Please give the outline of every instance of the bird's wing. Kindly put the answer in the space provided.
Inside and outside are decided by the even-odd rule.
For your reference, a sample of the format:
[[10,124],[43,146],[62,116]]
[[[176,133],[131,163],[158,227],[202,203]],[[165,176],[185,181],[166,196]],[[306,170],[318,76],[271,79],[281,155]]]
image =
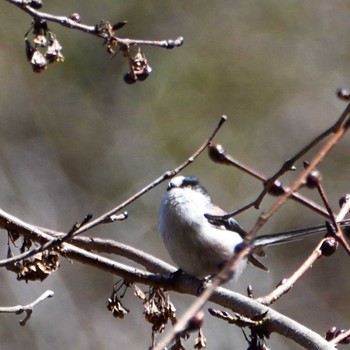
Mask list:
[[235,219],[231,217],[227,219],[220,218],[219,216],[223,216],[227,213],[222,209],[218,206],[214,205],[210,209],[206,214],[208,214],[211,216],[218,216],[218,218],[214,218],[205,216],[209,222],[213,225],[217,227],[225,228],[227,230],[236,232],[243,238],[245,237],[246,233],[246,232],[239,224]]

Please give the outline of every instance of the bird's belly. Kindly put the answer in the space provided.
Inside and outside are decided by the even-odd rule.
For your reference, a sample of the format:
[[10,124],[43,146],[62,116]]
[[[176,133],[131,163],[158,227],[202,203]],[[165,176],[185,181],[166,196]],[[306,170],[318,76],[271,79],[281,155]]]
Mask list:
[[[173,234],[169,235],[164,234],[163,237],[165,244],[173,261],[177,264],[179,268],[188,274],[201,279],[207,276],[217,273],[224,263],[232,257],[234,252],[234,242],[230,242],[226,239],[220,239],[220,235],[217,237],[209,237],[199,234],[197,230],[189,230],[187,226],[186,230],[178,230],[176,235]],[[217,232],[221,234],[223,232]]]

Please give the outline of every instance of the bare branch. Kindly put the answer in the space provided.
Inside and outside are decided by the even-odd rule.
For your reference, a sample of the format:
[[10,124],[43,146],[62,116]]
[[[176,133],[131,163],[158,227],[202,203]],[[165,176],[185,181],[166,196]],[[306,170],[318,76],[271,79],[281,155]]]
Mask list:
[[161,176],[156,179],[148,185],[135,194],[125,201],[113,209],[94,220],[81,227],[76,231],[74,235],[78,235],[100,224],[105,223],[111,222],[110,217],[117,213],[149,191],[161,183],[173,177],[181,171],[186,167],[193,163],[196,158],[205,150],[223,125],[227,118],[226,116],[222,116],[219,122],[211,134],[205,142],[184,162],[176,168],[172,170],[166,172]]
[[158,273],[166,274],[170,271],[175,272],[176,269],[172,266],[157,258],[151,255],[139,250],[122,243],[111,240],[107,240],[98,238],[82,237],[76,237],[70,242],[75,246],[82,248],[89,251],[101,252],[105,253],[114,254],[125,257],[143,266],[146,270],[151,272]]
[[20,314],[24,312],[26,313],[26,315],[24,319],[20,321],[20,326],[25,326],[26,322],[28,321],[32,313],[35,306],[43,301],[48,298],[50,298],[54,295],[54,291],[48,290],[44,292],[44,293],[31,303],[26,305],[20,305],[9,307],[0,307],[0,313],[11,313]]
[[[105,39],[105,38],[98,29],[97,25],[92,26],[79,23],[65,16],[58,16],[47,13],[42,12],[37,10],[30,6],[30,1],[26,0],[4,0],[11,4],[16,6],[20,9],[28,14],[32,17],[36,19],[43,20],[50,22],[56,23],[67,28],[81,31]],[[119,43],[127,46],[142,45],[155,46],[168,49],[178,47],[183,44],[183,38],[179,37],[175,39],[157,41],[147,40],[139,40],[124,38],[120,38],[115,36],[114,39]]]
[[[181,293],[196,295],[198,290],[203,282],[184,274],[175,279],[166,276],[177,270],[165,263],[161,265],[163,275],[156,274],[148,272],[128,266],[90,252],[67,243],[63,243],[60,252],[63,256],[72,259],[115,275],[120,276],[130,282],[137,282],[149,285],[161,287]],[[269,320],[266,326],[269,331],[280,333],[302,345],[307,343],[310,349],[334,349],[321,337],[303,326],[249,298],[222,288],[214,288],[209,300],[233,311],[238,312],[247,317],[252,317],[268,311]],[[0,210],[0,225],[7,229],[9,228],[40,242],[44,242],[52,239],[52,236],[35,227],[24,222]],[[80,237],[71,241],[81,244],[86,238]],[[94,239],[89,238],[83,244],[94,241]],[[97,244],[103,243],[97,240]]]
[[[214,162],[231,166],[233,166],[241,170],[255,178],[259,180],[265,185],[269,180],[269,179],[255,170],[251,168],[227,154],[225,150],[221,145],[217,145],[211,144],[208,149],[209,152],[209,156]],[[325,209],[314,202],[310,199],[294,191],[291,195],[291,199],[307,207],[324,216],[328,217],[328,213]],[[270,187],[269,192],[272,196],[279,196],[286,192],[287,188],[280,182],[276,180]],[[234,216],[254,206],[255,206],[256,200],[239,209],[229,213],[222,217],[225,219]]]
[[[293,193],[297,191],[305,182],[307,175],[317,166],[344,135],[348,128],[348,119],[350,111],[350,104],[349,104],[336,123],[329,129],[304,148],[304,150],[310,150],[310,145],[315,146],[319,141],[332,132],[334,132],[327,143],[323,146],[312,160],[309,165],[294,182],[290,187],[270,208],[267,212],[260,215],[257,221],[251,230],[248,235],[248,240],[251,240],[266,222],[278,211],[281,206],[283,206]],[[292,158],[296,160],[306,152],[302,151]],[[274,175],[272,178],[273,180],[272,185],[276,179]],[[267,191],[269,186],[264,190]],[[260,194],[259,198],[262,198]]]
[[[346,330],[348,331],[340,332],[338,333],[340,334],[331,340],[330,339],[330,343],[335,344],[342,344],[342,341],[349,337],[350,337],[350,330]],[[344,343],[347,344],[349,343]]]
[[[281,207],[291,196],[295,192],[304,184],[307,176],[336,144],[346,132],[349,125],[347,121],[350,110],[350,104],[349,104],[336,123],[330,129],[323,133],[300,152],[296,156],[292,158],[293,162],[298,159],[318,143],[322,139],[333,131],[333,135],[327,143],[323,146],[310,163],[309,167],[302,172],[290,187],[286,189],[285,193],[274,203],[266,213],[262,213],[254,225],[245,238],[239,253],[234,255],[218,274],[214,277],[213,282],[197,300],[192,304],[174,327],[172,331],[167,334],[154,349],[160,350],[167,346],[174,338],[178,333],[184,330],[188,322],[204,305],[218,286],[224,281],[233,273],[239,270],[241,264],[248,256],[251,252],[252,248],[251,243],[259,230]],[[277,172],[278,176],[273,176],[271,182],[258,198],[257,203],[262,199],[265,194],[281,174]],[[290,169],[291,164],[286,167],[281,168],[282,173]]]
[[[257,199],[255,204],[256,208],[259,208],[260,204],[263,199],[265,195],[270,189],[278,178],[279,178],[286,172],[292,169],[296,161],[302,157],[324,139],[331,134],[342,134],[346,126],[346,121],[348,118],[350,111],[350,105],[349,103],[335,124],[330,127],[330,128],[323,132],[313,140],[301,150],[294,156],[286,161],[282,166],[269,180],[266,186],[262,192]],[[337,137],[331,138],[337,143]],[[324,156],[323,154],[318,162],[317,160],[316,165]],[[314,168],[314,166],[311,167]]]
[[[331,244],[332,237],[329,237],[322,240],[317,246],[311,254],[299,268],[288,279],[284,279],[280,285],[268,295],[263,297],[257,298],[256,300],[265,305],[270,305],[280,298],[280,297],[288,292],[300,279],[324,254],[324,244]],[[347,198],[335,220],[336,224],[338,235],[340,231],[342,235],[342,221],[347,213],[349,212],[350,204],[350,198]],[[336,249],[336,247],[333,248]]]

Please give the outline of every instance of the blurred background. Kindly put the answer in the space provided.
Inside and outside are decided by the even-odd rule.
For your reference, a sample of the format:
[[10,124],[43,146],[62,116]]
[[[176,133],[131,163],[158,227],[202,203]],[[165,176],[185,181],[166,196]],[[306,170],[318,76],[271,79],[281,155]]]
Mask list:
[[[64,63],[51,65],[48,70],[40,74],[33,73],[24,53],[24,36],[32,21],[26,14],[5,1],[1,4],[0,99],[0,207],[29,223],[65,231],[90,212],[96,217],[113,208],[162,174],[186,160],[209,135],[223,113],[229,118],[215,140],[223,145],[230,154],[269,177],[282,163],[314,137],[334,123],[346,105],[335,97],[337,87],[350,87],[350,43],[348,39],[350,6],[348,1],[223,1],[126,1],[96,0],[44,1],[43,11],[68,16],[75,11],[81,14],[83,23],[94,25],[104,19],[114,23],[128,19],[128,24],[119,32],[120,36],[142,39],[168,39],[183,36],[186,41],[181,48],[170,50],[148,47],[143,48],[153,70],[147,81],[129,85],[124,84],[123,75],[129,67],[121,54],[111,59],[102,46],[102,41],[84,33],[49,24],[63,47]],[[60,270],[45,281],[32,283],[17,282],[14,274],[1,270],[0,305],[5,306],[29,303],[47,289],[55,291],[55,297],[38,305],[26,327],[19,326],[20,315],[1,315],[1,349],[52,349],[147,349],[151,341],[151,326],[144,321],[141,303],[129,292],[124,305],[133,311],[122,320],[114,319],[105,307],[117,277],[74,263],[63,260]],[[350,308],[347,298],[350,288],[347,272],[348,258],[340,248],[335,255],[318,263],[274,308],[322,334],[333,325],[342,328],[349,328]],[[144,250],[171,263],[157,232],[158,207],[166,184],[162,184],[128,207],[129,220],[95,229],[88,235],[114,239]],[[204,154],[183,173],[198,176],[216,202],[228,210],[237,209],[255,198],[262,188],[260,183],[235,169],[214,164]],[[292,273],[310,253],[318,240],[314,238],[283,247],[271,248],[264,262],[271,269],[268,275],[249,267],[239,283],[227,286],[244,294],[248,283],[252,284],[256,297],[266,294],[284,277]],[[331,205],[337,212],[339,196],[349,191],[349,140],[346,136],[320,166]],[[287,203],[260,233],[276,232],[325,222],[322,217],[294,203]],[[207,315],[204,328],[209,349],[247,349],[241,330]],[[247,229],[251,228],[261,211],[267,209],[274,199],[266,198],[259,211],[254,209],[239,216],[240,223]],[[275,349],[297,349],[297,345],[274,334],[268,346]],[[194,298],[170,293],[180,315]],[[0,239],[2,256],[6,257],[6,231]],[[298,172],[282,178],[288,185]],[[309,189],[302,193],[319,200]],[[190,350],[194,339],[194,335],[185,344]]]

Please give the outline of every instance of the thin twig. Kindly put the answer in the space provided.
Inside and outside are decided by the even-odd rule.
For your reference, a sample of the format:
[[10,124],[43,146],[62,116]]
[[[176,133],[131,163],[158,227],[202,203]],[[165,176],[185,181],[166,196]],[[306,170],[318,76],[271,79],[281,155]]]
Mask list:
[[[17,7],[28,14],[32,17],[38,19],[59,24],[70,29],[78,30],[98,37],[102,37],[96,25],[92,26],[79,23],[65,16],[58,16],[43,12],[37,10],[28,5],[28,1],[24,0],[4,0]],[[140,40],[124,38],[113,36],[114,39],[119,43],[127,46],[142,45],[155,46],[163,48],[173,48],[181,46],[183,43],[183,38],[179,37],[173,40],[162,40],[158,41],[146,40]]]
[[[265,185],[269,180],[268,178],[245,164],[237,160],[230,155],[226,153],[225,149],[221,145],[217,145],[211,144],[208,149],[210,158],[215,162],[218,163],[236,167],[244,172],[261,181]],[[326,210],[310,199],[294,191],[291,195],[291,199],[303,205],[324,216],[328,217],[328,214]],[[286,192],[289,189],[277,180],[270,188],[269,193],[274,196],[279,196]],[[255,206],[257,199],[237,210],[228,213],[221,218],[227,219],[236,215],[254,206]]]
[[48,290],[44,292],[44,293],[31,303],[26,305],[20,305],[8,307],[0,307],[0,313],[11,313],[20,314],[24,312],[26,313],[26,315],[24,319],[20,321],[20,326],[24,326],[29,319],[32,313],[35,306],[44,300],[48,298],[50,298],[54,295],[54,291]]
[[330,341],[331,344],[338,344],[343,340],[348,337],[350,337],[350,329],[344,332],[340,332],[338,336],[337,336],[331,340]]
[[194,161],[208,146],[218,132],[221,128],[227,119],[227,116],[222,116],[220,120],[211,134],[205,142],[184,162],[176,168],[172,170],[166,172],[161,176],[156,179],[148,185],[136,193],[128,199],[113,209],[94,220],[81,227],[76,231],[74,235],[78,235],[98,225],[103,223],[110,222],[109,218],[113,215],[120,211],[133,202],[152,189],[161,183],[173,177]]
[[[23,253],[6,259],[0,260],[0,267],[7,266],[16,262],[21,261],[25,259],[27,259],[43,251],[52,249],[71,239],[74,234],[79,226],[79,224],[76,224],[69,232],[53,238],[45,243],[37,247],[27,251]],[[85,219],[84,219],[83,223],[89,221]],[[33,228],[37,228],[34,225]]]
[[[317,188],[319,193],[322,199],[329,214],[330,219],[332,223],[335,228],[335,236],[339,242],[343,245],[344,248],[350,256],[350,247],[343,233],[340,225],[335,217],[333,210],[332,210],[322,184],[318,181]],[[348,204],[349,200],[347,200],[346,206],[350,205]],[[340,218],[339,216],[338,220],[342,220],[341,216]],[[345,213],[346,212],[342,212],[342,214]]]
[[[118,212],[137,199],[164,181],[174,176],[194,161],[206,148],[223,125],[227,118],[226,116],[222,116],[219,122],[207,140],[184,162],[176,168],[166,172],[160,177],[132,196],[127,200],[115,208],[96,219],[88,222],[84,226],[84,224],[72,232],[68,232],[66,236],[53,239],[49,239],[40,246],[24,253],[10,258],[6,259],[0,261],[0,267],[25,259],[45,250],[50,249],[59,245],[65,241],[86,231],[102,223],[115,222],[111,218]],[[3,227],[11,231],[11,224],[14,222],[18,222],[17,218],[11,216],[9,220],[3,220]],[[0,209],[0,225],[3,218],[8,214]],[[40,230],[38,227],[32,226],[30,228],[33,233],[36,229]]]
[[295,272],[288,278],[283,280],[283,282],[276,287],[271,293],[266,296],[257,298],[257,301],[264,305],[270,305],[279,299],[283,295],[287,293],[296,283],[316,262],[318,260],[322,257],[321,247],[324,242],[327,238],[321,241],[313,251],[311,254]]
[[[266,213],[261,214],[255,224],[251,230],[248,234],[248,236],[254,237],[256,234],[267,221],[285,204],[292,194],[292,193],[297,191],[305,182],[307,176],[323,159],[338,142],[343,136],[347,130],[347,127],[345,117],[348,117],[350,110],[350,103],[343,113],[341,117],[329,130],[332,130],[334,133],[329,140],[320,150],[312,160],[307,168],[301,174],[297,179],[290,187],[270,208]],[[339,126],[339,120],[343,123]],[[313,145],[318,144],[313,142],[311,144]],[[309,150],[309,145],[305,149]],[[299,151],[298,155],[302,153]]]
[[[328,238],[326,238],[321,241],[306,260],[302,264],[288,279],[284,279],[282,283],[274,290],[269,294],[263,297],[257,298],[256,300],[265,305],[270,305],[280,298],[282,295],[286,294],[307,271],[323,256],[321,248],[323,244]],[[340,227],[340,232],[343,225],[343,220],[349,211],[350,205],[350,199],[349,197],[343,205],[339,213],[335,219],[336,225]]]
[[350,105],[349,103],[335,124],[330,127],[330,128],[323,132],[313,140],[301,150],[294,156],[286,161],[282,166],[269,180],[264,189],[261,193],[257,199],[255,205],[258,209],[264,197],[273,185],[283,174],[292,169],[297,160],[301,158],[308,152],[329,135],[333,133],[338,133],[341,128],[344,128],[344,124],[350,112]]

